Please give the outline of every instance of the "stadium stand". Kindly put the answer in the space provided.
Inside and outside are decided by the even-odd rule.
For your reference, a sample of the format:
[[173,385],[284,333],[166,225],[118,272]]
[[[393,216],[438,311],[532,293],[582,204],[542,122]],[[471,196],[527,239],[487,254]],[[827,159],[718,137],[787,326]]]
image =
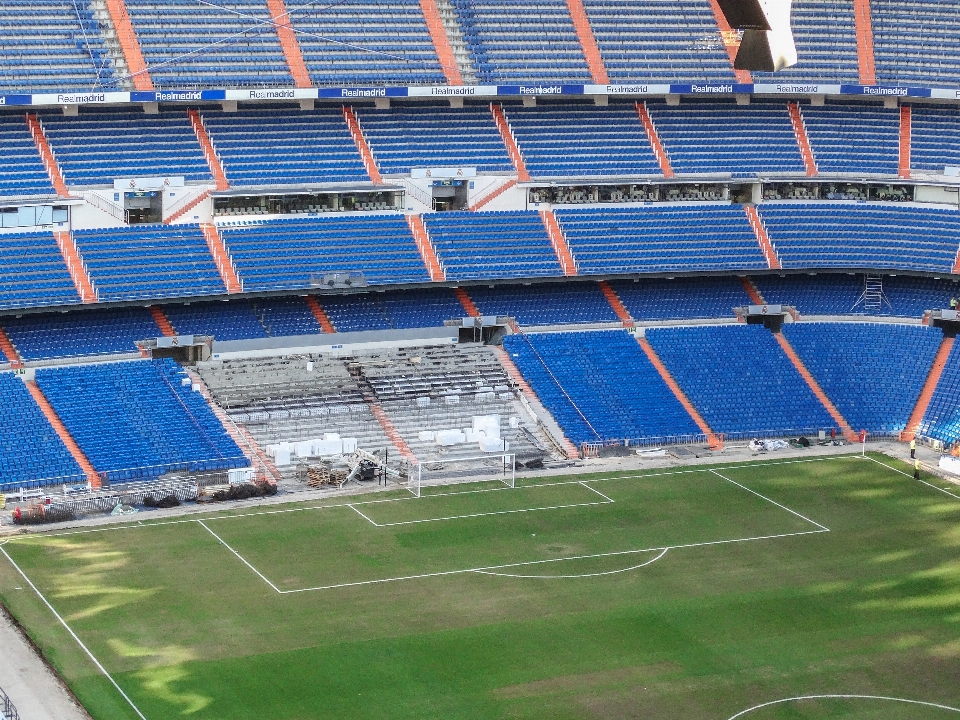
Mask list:
[[247,299],[230,302],[194,303],[188,305],[172,304],[164,305],[163,311],[178,335],[199,334],[210,335],[220,341],[251,339],[268,337],[268,333]]
[[949,445],[960,442],[960,404],[956,401],[960,394],[960,345],[955,343],[952,349],[926,412],[918,430],[918,434],[939,440]]
[[423,216],[423,221],[448,280],[513,278],[562,275],[560,265],[540,216],[531,210],[480,213],[462,212],[437,213]]
[[73,233],[78,249],[98,290],[100,301],[148,299],[225,293],[225,288],[200,227],[194,224],[177,225],[148,225],[126,228],[78,230]]
[[584,0],[584,5],[611,82],[701,82],[705,80],[731,82],[734,78],[728,55],[718,37],[717,23],[708,3],[694,0],[665,0],[625,3],[614,0]]
[[370,285],[401,283],[430,282],[430,278],[408,227],[402,216],[382,215],[361,217],[353,216],[333,218],[297,218],[236,225],[226,224],[220,226],[221,236],[235,263],[246,290],[306,289],[318,286],[325,274],[359,272]]
[[291,86],[292,79],[266,5],[262,0],[233,0],[228,7],[213,3],[199,4],[190,0],[167,0],[161,3],[150,0],[126,0],[125,4],[154,84],[158,88],[200,88],[204,87]]
[[797,204],[770,204],[759,206],[759,213],[784,268],[841,268],[894,269],[951,273],[957,255],[960,232],[960,214],[956,210],[939,208],[893,207],[877,204],[801,203]]
[[89,0],[5,0],[0,6],[0,22],[4,35],[3,56],[0,65],[0,92],[29,92],[100,91],[117,89],[117,80]]
[[207,471],[246,467],[249,463],[199,393],[194,393],[189,382],[184,386],[185,372],[170,359],[153,361],[135,361],[37,370],[36,381],[64,424],[98,472],[112,482],[148,479],[176,470]]
[[699,319],[734,318],[733,308],[752,304],[739,279],[727,277],[706,277],[702,278],[650,279],[610,281],[610,284],[633,319],[639,321],[653,321]]
[[381,174],[409,174],[412,168],[453,167],[475,167],[479,173],[513,172],[513,167],[488,106],[484,104],[454,108],[432,105],[401,106],[382,111],[362,106],[354,108],[365,136],[372,149]]
[[308,307],[304,297],[284,297],[261,298],[251,299],[250,304],[251,308],[266,330],[268,335],[274,337],[320,334],[322,330],[315,317]]
[[82,112],[78,117],[66,117],[57,113],[46,113],[41,116],[46,136],[57,158],[65,182],[72,187],[112,186],[116,178],[182,176],[187,181],[212,181],[212,176],[186,113],[181,111],[165,112],[159,115],[146,115],[142,113]]
[[421,289],[346,295],[327,295],[319,299],[338,332],[348,332],[384,329],[405,329],[443,326],[444,321],[463,317],[465,311],[453,291],[448,288],[425,288]]
[[38,407],[19,377],[11,373],[0,373],[0,492],[9,492],[24,488],[34,488],[53,483],[64,483],[85,482],[85,475]]
[[514,335],[504,338],[504,347],[527,381],[570,439],[578,446],[582,443],[630,439],[632,444],[640,440],[667,442],[672,438],[698,435],[699,429],[667,387],[634,338],[624,331],[593,331],[570,333],[532,333],[528,335]]
[[618,318],[597,284],[593,282],[566,282],[527,286],[505,285],[492,288],[485,286],[469,287],[469,295],[483,315],[513,316],[519,324],[529,326],[608,322],[617,322]]
[[794,1],[791,8],[791,24],[799,57],[804,59],[792,68],[785,68],[774,74],[754,71],[752,75],[755,82],[762,83],[808,82],[812,80],[856,84],[860,82],[858,62],[856,25],[850,3],[841,0],[803,1]]
[[735,177],[751,177],[763,173],[794,174],[801,175],[806,172],[785,103],[752,102],[749,106],[739,106],[731,101],[674,106],[648,102],[647,107],[674,171],[678,173],[730,173]]
[[53,235],[48,232],[0,233],[0,309],[80,303],[80,299],[62,255]]
[[950,298],[960,293],[958,283],[950,280],[907,276],[881,276],[882,289],[886,300],[878,310],[867,310],[863,303],[857,304],[864,291],[865,279],[863,274],[828,274],[820,273],[815,276],[801,275],[757,275],[750,277],[767,303],[792,305],[803,315],[833,316],[859,314],[913,318],[920,318],[926,310],[948,307]]
[[801,111],[808,136],[820,173],[858,173],[896,175],[898,171],[900,114],[898,109],[885,109],[877,105],[845,103],[820,106],[801,104]]
[[714,431],[725,434],[728,438],[807,433],[836,425],[831,417],[781,350],[771,332],[760,325],[733,325],[690,328],[661,328],[647,330],[646,337],[684,392]]
[[911,165],[913,169],[936,173],[941,175],[945,173],[946,166],[960,166],[960,115],[956,107],[942,107],[915,104],[911,106]]
[[721,206],[612,208],[606,209],[557,210],[555,214],[577,263],[579,274],[666,272],[755,269],[767,269],[767,263],[741,207]]
[[503,0],[450,0],[481,83],[532,83],[553,82],[590,83],[592,79],[565,0],[541,0],[537,3],[520,5]]
[[202,112],[203,121],[232,186],[256,186],[330,182],[370,182],[369,178],[342,114],[338,108],[325,108],[309,111],[286,107],[262,107],[230,113],[207,111]]
[[877,83],[900,85],[918,84],[926,86],[953,86],[960,82],[960,59],[957,55],[957,36],[960,29],[960,6],[953,2],[939,2],[935,0],[921,0],[914,2],[899,2],[895,0],[884,0],[871,4]]
[[419,4],[417,0],[347,0],[333,4],[319,4],[305,0],[286,0],[286,6],[295,29],[303,57],[314,85],[346,84],[445,84],[445,78]]
[[904,429],[926,379],[925,368],[929,368],[943,338],[942,331],[922,326],[849,323],[818,323],[785,324],[782,332],[829,398],[855,430],[865,429],[872,434],[895,435]]
[[660,167],[633,104],[615,103],[600,109],[592,103],[542,103],[533,108],[505,105],[505,113],[522,154],[528,172],[535,177],[661,176]]
[[15,115],[0,115],[0,156],[5,160],[0,166],[0,197],[56,196],[56,193],[22,114]]
[[11,316],[0,318],[0,323],[22,358],[27,361],[37,361],[53,359],[107,355],[134,354],[138,352],[134,342],[158,337],[161,332],[147,309],[142,307],[124,307],[100,309],[82,312],[29,314],[16,317]]

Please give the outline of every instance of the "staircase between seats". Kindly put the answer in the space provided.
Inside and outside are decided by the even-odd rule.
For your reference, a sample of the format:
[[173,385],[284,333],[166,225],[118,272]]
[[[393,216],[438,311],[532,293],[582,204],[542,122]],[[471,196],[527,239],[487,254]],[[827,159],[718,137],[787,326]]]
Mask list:
[[753,304],[758,305],[766,305],[767,303],[751,279],[744,276],[739,278],[742,286]]
[[312,84],[308,69],[304,61],[299,42],[283,0],[266,0],[267,9],[270,13],[276,32],[288,66],[297,88],[311,88]]
[[800,109],[798,103],[791,102],[786,105],[804,164],[807,176],[812,178],[818,174],[818,170],[815,159]]
[[656,353],[653,347],[645,337],[638,335],[637,340],[641,348],[662,379],[702,432],[707,438],[708,446],[713,449],[722,449],[724,441],[711,428],[673,377],[669,370]]
[[210,223],[202,223],[200,227],[222,279],[228,294],[243,293],[242,282],[239,278],[236,269],[216,226]]
[[443,72],[449,85],[459,86],[464,84],[459,65],[451,44],[446,25],[441,17],[436,0],[419,0],[420,7]]
[[53,234],[81,300],[84,304],[99,302],[98,297],[85,265],[76,245],[71,233],[66,231],[55,231]]
[[358,120],[351,106],[345,105],[342,108],[344,117],[366,170],[373,184],[378,185],[383,184],[383,181],[371,149],[363,133]]
[[359,363],[348,364],[348,372],[355,380],[363,398],[383,430],[403,458],[416,462],[416,456],[402,437],[389,417],[380,404],[373,387],[363,372]]
[[331,334],[336,333],[336,329],[326,313],[317,300],[315,296],[311,295],[307,295],[305,301],[308,307],[321,327],[322,332]]
[[876,85],[875,61],[870,0],[853,0],[854,17],[857,37],[857,47],[860,84],[865,85]]
[[899,151],[899,155],[898,174],[900,178],[909,179],[911,175],[912,109],[910,105],[900,105]]
[[142,91],[153,91],[154,87],[134,28],[126,8],[124,0],[105,0],[105,6],[118,43],[122,51],[124,60],[135,90]]
[[490,108],[496,124],[504,143],[510,157],[518,174],[518,178],[519,182],[529,182],[531,178],[527,170],[521,153],[518,145],[510,127],[506,119],[501,105],[497,103],[491,103]]
[[851,427],[817,382],[787,339],[779,332],[773,333],[775,339],[808,386],[837,424],[848,441],[853,443],[858,441],[858,437]]
[[223,190],[229,189],[229,184],[222,165],[211,140],[206,130],[201,117],[196,109],[189,109],[187,112],[193,129],[203,152],[215,182],[216,190]]
[[84,472],[93,489],[101,488],[101,481],[97,472],[61,420],[41,390],[33,380],[24,380],[25,386],[50,424],[74,459]]
[[588,16],[581,0],[566,0],[568,9],[580,44],[594,83],[601,85],[609,84],[609,78]]
[[617,316],[621,321],[625,328],[633,328],[635,323],[632,317],[627,310],[616,292],[605,279],[597,284]]
[[564,275],[567,276],[576,276],[578,273],[576,263],[554,213],[550,210],[540,211],[540,215]]
[[668,156],[660,140],[658,133],[647,108],[646,103],[640,102],[636,102],[635,106],[639,117],[644,128],[653,151],[665,178],[672,178],[676,175],[673,170]]
[[454,288],[454,292],[465,311],[468,317],[480,317],[481,313],[464,288],[460,287]]
[[478,80],[471,56],[466,44],[456,11],[449,0],[435,0],[439,15],[455,58],[463,84],[468,85],[476,85]]
[[157,324],[162,334],[166,337],[172,337],[177,335],[177,332],[161,308],[155,305],[151,305],[149,308],[150,313]]
[[70,197],[58,163],[46,137],[42,124],[35,113],[27,113],[25,117],[27,124],[52,184],[58,196],[62,198]]
[[435,250],[420,216],[418,215],[407,215],[407,220],[419,251],[433,282],[442,282],[446,279],[445,274],[437,256]]
[[469,207],[469,211],[477,211],[485,206],[511,188],[517,185],[517,179],[509,179],[496,184],[491,191],[476,201],[473,205]]
[[945,336],[937,352],[914,409],[909,418],[904,430],[900,435],[900,441],[910,441],[915,438],[920,425],[926,413],[954,345],[955,338]]
[[762,252],[767,262],[769,269],[781,269],[781,264],[778,256],[771,242],[761,219],[755,206],[751,205],[744,205],[744,209]]
[[23,363],[15,347],[2,327],[0,327],[0,350],[9,363],[11,368],[16,370],[23,367]]

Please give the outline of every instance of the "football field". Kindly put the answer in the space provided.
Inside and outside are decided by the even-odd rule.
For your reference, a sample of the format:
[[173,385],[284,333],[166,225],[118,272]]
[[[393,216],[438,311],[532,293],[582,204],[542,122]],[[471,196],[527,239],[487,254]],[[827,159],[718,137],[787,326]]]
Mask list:
[[218,510],[188,517],[139,516],[141,521],[89,529],[14,536],[0,544],[0,600],[23,625],[95,720],[186,718],[209,719],[399,718],[557,720],[621,718],[715,720],[960,718],[960,489],[931,476],[914,482],[909,466],[881,455],[758,462],[614,474],[519,478],[514,489],[495,481],[426,488],[419,499],[402,490],[294,504]]

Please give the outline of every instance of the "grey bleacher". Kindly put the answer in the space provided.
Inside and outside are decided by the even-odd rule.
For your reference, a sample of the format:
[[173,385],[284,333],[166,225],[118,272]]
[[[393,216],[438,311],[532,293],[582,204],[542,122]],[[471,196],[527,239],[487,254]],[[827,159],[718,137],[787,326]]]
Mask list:
[[[536,435],[535,427],[523,410],[510,386],[506,373],[490,346],[453,345],[447,346],[402,348],[376,353],[358,354],[354,359],[373,388],[381,405],[406,443],[421,461],[479,456],[484,454],[476,442],[442,448],[434,442],[419,440],[419,432],[470,428],[474,416],[497,414],[501,415],[501,435],[509,444],[509,451],[521,459],[547,454],[531,441],[530,434]],[[512,415],[520,418],[522,428],[511,429],[507,421]],[[448,402],[447,397],[457,397],[455,404]],[[538,445],[547,446],[542,439],[537,439]]]

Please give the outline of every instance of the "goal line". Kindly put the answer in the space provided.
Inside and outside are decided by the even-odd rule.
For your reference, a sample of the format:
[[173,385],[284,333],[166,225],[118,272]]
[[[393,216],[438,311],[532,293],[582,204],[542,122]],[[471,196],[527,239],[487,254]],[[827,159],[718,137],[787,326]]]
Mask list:
[[428,461],[420,461],[412,463],[408,466],[404,484],[407,490],[416,497],[421,497],[423,487],[448,485],[472,482],[498,481],[510,488],[515,488],[515,453],[506,453]]

